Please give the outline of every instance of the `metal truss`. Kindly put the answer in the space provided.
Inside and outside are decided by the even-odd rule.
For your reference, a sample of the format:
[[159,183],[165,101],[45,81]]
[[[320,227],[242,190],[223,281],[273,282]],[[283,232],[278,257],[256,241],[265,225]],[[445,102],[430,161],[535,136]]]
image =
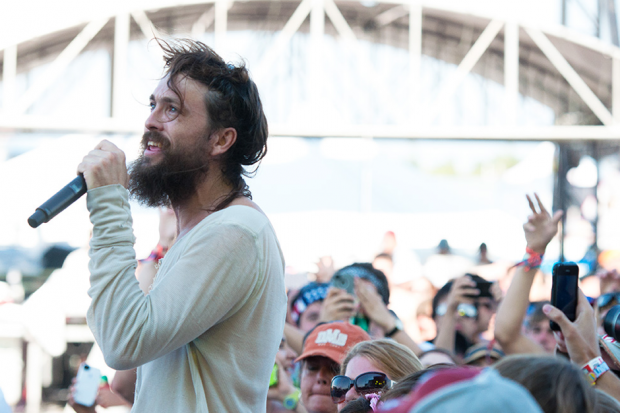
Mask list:
[[[285,20],[276,38],[253,69],[254,78],[259,81],[268,75],[274,62],[284,51],[297,31],[306,30],[310,33],[308,71],[310,81],[319,85],[324,74],[321,68],[321,43],[326,35],[326,16],[345,48],[364,61],[366,57],[359,47],[360,41],[370,38],[363,26],[372,23],[374,30],[388,27],[407,32],[406,40],[409,53],[410,114],[411,122],[401,125],[377,125],[299,126],[288,124],[270,124],[271,136],[334,136],[339,137],[476,139],[559,140],[618,139],[620,135],[620,49],[597,39],[577,34],[563,27],[534,27],[505,15],[472,16],[461,2],[449,0],[414,0],[398,2],[380,2],[374,15],[357,3],[337,3],[333,0],[269,1],[255,1],[235,3],[231,0],[215,0],[209,2],[191,1],[180,7],[201,7],[202,13],[195,14],[189,29],[195,36],[213,28],[216,49],[226,44],[227,31],[232,30],[229,19],[231,12],[253,5],[285,4],[295,9]],[[53,131],[107,133],[140,133],[142,124],[123,118],[128,82],[128,45],[132,37],[132,19],[144,37],[160,36],[159,23],[151,21],[154,16],[161,20],[162,11],[136,10],[129,9],[87,23],[55,58],[45,74],[22,95],[17,97],[15,81],[20,65],[21,44],[3,45],[3,103],[0,113],[0,132]],[[113,63],[111,87],[111,116],[97,119],[79,119],[51,117],[28,114],[28,110],[64,72],[69,65],[105,27],[112,27],[114,33],[107,37],[113,53]],[[523,87],[520,78],[523,57],[535,52],[547,59],[547,63],[581,100],[584,111],[593,114],[594,122],[586,126],[517,127],[518,100]],[[503,54],[504,118],[500,126],[462,127],[436,125],[435,121],[448,101],[454,98],[456,91],[492,46],[495,52]],[[421,61],[425,53],[424,39],[432,30],[428,28],[428,21],[440,18],[449,12],[452,23],[457,22],[473,34],[471,45],[459,56],[451,57],[458,67],[441,85],[431,101],[421,102],[419,96]],[[592,74],[604,68],[576,66],[575,51],[585,50],[600,59],[611,61],[610,73],[602,77],[606,79],[593,90]],[[369,62],[359,69],[367,71],[365,78],[372,79],[379,75]],[[376,88],[377,99],[390,100],[389,91]],[[168,10],[173,10],[175,2],[170,2]]]

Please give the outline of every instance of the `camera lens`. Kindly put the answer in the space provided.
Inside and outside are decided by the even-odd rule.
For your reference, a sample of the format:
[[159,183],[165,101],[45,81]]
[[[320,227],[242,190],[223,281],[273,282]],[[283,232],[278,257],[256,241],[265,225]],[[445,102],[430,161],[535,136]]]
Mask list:
[[620,336],[620,305],[616,305],[611,308],[607,313],[604,319],[603,325],[605,330],[606,334],[618,340]]
[[89,370],[90,369],[89,365],[85,364],[84,366],[84,370]]

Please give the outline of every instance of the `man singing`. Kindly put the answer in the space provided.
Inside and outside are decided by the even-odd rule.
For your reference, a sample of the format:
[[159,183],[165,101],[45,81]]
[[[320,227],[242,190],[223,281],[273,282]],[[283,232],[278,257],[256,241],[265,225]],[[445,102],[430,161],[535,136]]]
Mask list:
[[[125,154],[105,139],[84,158],[77,171],[84,175],[88,188],[87,203],[94,229],[90,247],[90,295],[93,300],[88,312],[88,323],[110,367],[121,370],[138,368],[133,412],[265,412],[269,379],[284,327],[286,304],[283,257],[274,231],[265,215],[251,199],[251,194],[243,178],[245,166],[254,165],[265,156],[268,130],[257,88],[245,68],[227,64],[212,50],[202,43],[188,40],[169,43],[160,40],[166,63],[165,75],[150,97],[151,114],[146,121],[142,144],[143,154],[126,171]],[[143,293],[135,276],[136,265],[132,219],[128,202],[129,193],[148,206],[170,206],[174,209],[178,225],[177,240],[162,260],[147,295]]]

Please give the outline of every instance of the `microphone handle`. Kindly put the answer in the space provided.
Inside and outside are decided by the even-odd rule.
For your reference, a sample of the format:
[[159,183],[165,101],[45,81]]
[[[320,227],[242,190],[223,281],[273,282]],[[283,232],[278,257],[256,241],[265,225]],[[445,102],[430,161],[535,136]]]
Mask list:
[[43,223],[46,223],[69,206],[87,192],[87,188],[86,183],[82,175],[80,175],[59,191],[39,207],[35,212],[28,220],[29,225],[33,228],[36,228]]

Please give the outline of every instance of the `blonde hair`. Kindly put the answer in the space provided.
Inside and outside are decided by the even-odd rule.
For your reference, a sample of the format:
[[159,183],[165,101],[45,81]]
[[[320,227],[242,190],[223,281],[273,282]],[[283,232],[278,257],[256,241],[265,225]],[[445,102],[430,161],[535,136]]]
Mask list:
[[378,339],[369,341],[360,342],[350,349],[341,365],[341,374],[344,375],[349,363],[354,357],[359,356],[366,358],[370,361],[386,374],[392,380],[397,381],[401,380],[411,374],[424,369],[417,356],[409,348],[390,339]]

